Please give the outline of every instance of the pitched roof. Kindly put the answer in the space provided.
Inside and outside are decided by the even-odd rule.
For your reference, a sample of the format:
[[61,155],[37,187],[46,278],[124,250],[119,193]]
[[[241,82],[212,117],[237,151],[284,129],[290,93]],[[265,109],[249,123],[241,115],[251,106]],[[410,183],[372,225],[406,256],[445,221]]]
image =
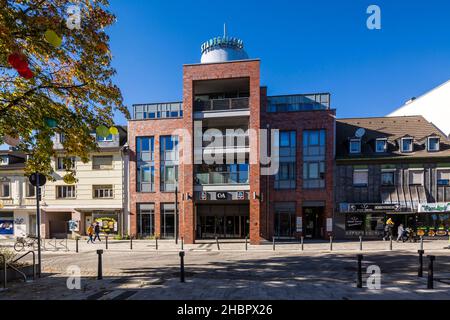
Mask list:
[[[365,118],[337,119],[336,124],[336,158],[371,158],[394,157],[404,158],[419,157],[437,157],[450,156],[450,141],[445,134],[434,125],[421,116],[406,116],[402,117],[387,117]],[[355,137],[355,132],[361,128],[365,128],[365,133],[361,140],[361,154],[349,154],[349,140]],[[414,138],[414,151],[411,153],[401,153],[399,149],[399,139],[409,136]],[[428,137],[435,136],[440,137],[440,151],[436,152],[428,152],[425,144]],[[388,141],[388,151],[385,153],[375,153],[375,140],[385,137]]]

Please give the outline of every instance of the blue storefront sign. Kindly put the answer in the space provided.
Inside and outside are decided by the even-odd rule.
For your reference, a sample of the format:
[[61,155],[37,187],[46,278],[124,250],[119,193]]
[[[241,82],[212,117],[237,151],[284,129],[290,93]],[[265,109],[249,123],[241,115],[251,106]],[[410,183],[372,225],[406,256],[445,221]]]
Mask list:
[[14,221],[12,220],[0,220],[0,235],[13,235],[14,233]]

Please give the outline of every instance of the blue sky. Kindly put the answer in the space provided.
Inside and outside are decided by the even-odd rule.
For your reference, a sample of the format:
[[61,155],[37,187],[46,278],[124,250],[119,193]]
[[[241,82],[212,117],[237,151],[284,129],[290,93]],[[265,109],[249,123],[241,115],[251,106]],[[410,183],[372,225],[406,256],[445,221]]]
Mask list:
[[[268,85],[269,94],[328,92],[332,93],[332,107],[337,109],[338,117],[383,116],[401,105],[412,96],[418,96],[450,79],[450,0],[413,1],[405,0],[374,1],[354,0],[328,1],[324,0],[304,1],[281,0],[273,1],[234,0],[220,1],[205,0],[187,1],[111,0],[111,9],[117,16],[118,22],[108,30],[117,74],[116,81],[122,90],[126,104],[182,100],[182,64],[200,62],[200,45],[210,37],[222,35],[224,21],[228,26],[228,35],[243,38],[249,57],[261,59],[261,85]],[[381,7],[382,30],[369,30],[366,26],[366,9],[372,3]],[[117,116],[117,122],[124,123],[124,118]]]

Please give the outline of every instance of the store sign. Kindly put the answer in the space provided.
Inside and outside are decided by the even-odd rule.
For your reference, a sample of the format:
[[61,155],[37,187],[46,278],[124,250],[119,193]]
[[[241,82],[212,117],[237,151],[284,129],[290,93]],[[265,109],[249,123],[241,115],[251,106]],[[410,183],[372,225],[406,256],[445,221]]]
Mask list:
[[328,232],[332,232],[333,230],[333,219],[331,218],[327,218],[326,221],[326,231]]
[[204,200],[203,201],[207,200],[208,196],[207,198],[207,192],[201,192],[200,196],[200,200]]
[[239,191],[237,194],[237,199],[240,200],[244,200],[245,198],[245,193],[243,191]]
[[297,217],[296,220],[296,232],[299,233],[303,232],[303,230],[302,217]]
[[13,235],[14,233],[14,221],[12,220],[0,220],[0,235]]
[[450,212],[450,203],[429,203],[427,204],[419,204],[418,211],[420,213],[439,212]]
[[100,226],[101,232],[109,234],[110,233],[116,233],[118,230],[118,223],[116,219],[112,217],[100,217],[95,219],[96,224],[98,222]]
[[76,221],[73,220],[69,221],[69,230],[72,232],[78,232],[79,230],[79,221]]
[[219,200],[226,200],[227,198],[227,193],[223,192],[217,192],[216,195],[216,199]]
[[349,207],[349,212],[363,212],[390,211],[394,211],[398,212],[401,211],[401,206],[398,204],[350,204]]

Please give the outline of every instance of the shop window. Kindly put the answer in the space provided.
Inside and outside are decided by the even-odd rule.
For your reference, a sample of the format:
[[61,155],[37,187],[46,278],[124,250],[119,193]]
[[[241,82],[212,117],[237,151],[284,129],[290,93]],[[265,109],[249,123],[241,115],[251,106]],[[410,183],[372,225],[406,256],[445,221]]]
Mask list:
[[160,234],[162,238],[174,238],[175,236],[175,204],[171,203],[167,204],[161,204],[161,220]]
[[138,233],[140,237],[150,237],[155,235],[155,217],[154,204],[138,204],[137,217],[137,223]]
[[409,185],[423,185],[424,183],[424,171],[422,170],[411,170],[413,171],[409,171]]
[[384,223],[385,215],[378,213],[356,214],[352,214],[348,213],[350,214],[346,214],[345,228],[347,236],[360,236],[358,235],[367,236],[379,236],[383,235],[384,227]]
[[355,169],[353,173],[353,185],[357,187],[364,187],[368,186],[368,170],[366,169]]

